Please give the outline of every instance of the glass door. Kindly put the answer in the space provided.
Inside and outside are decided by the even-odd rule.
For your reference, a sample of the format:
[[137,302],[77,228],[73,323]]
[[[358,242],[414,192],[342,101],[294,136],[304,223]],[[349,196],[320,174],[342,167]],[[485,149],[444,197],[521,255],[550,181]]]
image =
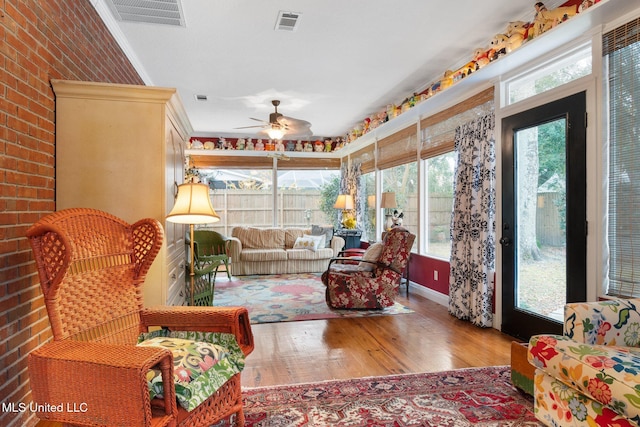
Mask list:
[[536,333],[561,333],[564,305],[569,301],[584,301],[586,297],[586,171],[585,92],[508,117],[503,120],[503,218],[501,242],[503,254],[503,332],[525,339]]

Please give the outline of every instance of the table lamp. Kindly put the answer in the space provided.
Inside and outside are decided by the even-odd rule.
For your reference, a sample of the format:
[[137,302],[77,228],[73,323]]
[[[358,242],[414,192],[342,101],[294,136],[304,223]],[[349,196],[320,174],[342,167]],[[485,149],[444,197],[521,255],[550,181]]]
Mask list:
[[349,211],[354,209],[354,204],[353,197],[349,194],[339,194],[334,205],[334,208],[342,210],[342,223],[345,228],[355,228],[355,223],[353,227],[347,226],[349,218]]
[[396,195],[392,192],[383,192],[381,198],[381,208],[385,209],[385,219],[386,217],[385,226],[385,230],[390,230],[393,226],[393,220],[392,213],[388,209],[393,209],[397,208]]
[[198,183],[186,183],[178,186],[178,191],[174,206],[170,213],[167,215],[166,220],[170,222],[182,224],[188,224],[190,228],[190,274],[191,306],[194,306],[194,294],[195,280],[194,261],[195,257],[194,250],[194,225],[218,222],[220,218],[212,207],[209,195],[209,188],[207,185]]

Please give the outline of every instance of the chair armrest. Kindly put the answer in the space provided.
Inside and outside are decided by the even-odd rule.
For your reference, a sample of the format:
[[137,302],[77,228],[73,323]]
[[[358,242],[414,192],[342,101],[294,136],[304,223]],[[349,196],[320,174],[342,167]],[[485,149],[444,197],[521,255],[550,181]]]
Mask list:
[[196,264],[194,268],[194,276],[202,276],[214,272],[222,263],[222,261],[213,259],[206,259],[202,261],[205,267],[201,267]]
[[332,264],[337,262],[341,262],[345,261],[350,263],[361,262],[362,260],[361,258],[351,257],[338,256],[331,258],[328,265],[327,270],[330,270]]
[[233,260],[240,261],[240,255],[242,251],[242,243],[238,238],[234,237],[230,237],[227,243],[228,253],[229,259],[230,257],[233,264]]
[[361,258],[353,257],[335,257],[330,260],[327,270],[330,270],[332,263],[340,261],[352,262],[365,263],[371,264],[383,270],[388,270],[392,271],[397,274],[401,274],[403,273],[398,271],[391,266],[378,261],[373,261],[365,260]]
[[246,356],[254,350],[254,342],[248,312],[245,307],[207,307],[185,306],[159,306],[141,310],[141,322],[146,328],[153,327],[166,327],[171,330],[184,331],[216,332],[229,333],[235,335],[239,346]]
[[176,419],[177,413],[175,390],[173,384],[173,362],[171,352],[165,349],[150,347],[138,347],[134,345],[119,345],[63,340],[48,343],[30,353],[28,360],[30,383],[37,416],[42,419],[74,424],[95,425],[150,426],[152,419],[150,396],[146,376],[150,369],[156,367],[161,370],[164,390],[168,390],[162,401],[164,407],[161,414],[153,413],[163,421],[162,425]]
[[569,303],[565,305],[564,335],[578,342],[590,344],[633,346],[637,347],[638,343],[634,340],[625,342],[625,333],[630,327],[635,329],[640,323],[640,314],[636,306],[640,301],[640,299],[614,299],[602,301],[583,303]]
[[334,235],[331,241],[331,249],[333,250],[334,256],[338,256],[340,252],[341,252],[345,245],[345,241],[342,237]]

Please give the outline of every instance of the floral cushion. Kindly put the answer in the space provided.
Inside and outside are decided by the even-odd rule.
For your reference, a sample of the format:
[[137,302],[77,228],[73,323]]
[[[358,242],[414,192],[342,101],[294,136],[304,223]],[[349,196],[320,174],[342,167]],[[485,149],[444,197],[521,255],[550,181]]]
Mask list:
[[638,424],[627,419],[608,406],[602,404],[582,394],[561,381],[543,373],[537,373],[534,378],[535,396],[536,401],[534,409],[536,417],[546,425],[555,427],[566,426],[598,426],[621,427],[637,427]]
[[[191,411],[219,389],[225,382],[244,368],[244,355],[238,345],[234,335],[221,333],[181,331],[169,331],[165,329],[139,335],[138,345],[160,347],[170,350],[173,354],[174,368],[174,381],[176,394],[178,402],[184,409]],[[160,370],[155,369],[148,372],[147,377],[151,399],[162,396],[163,392],[162,378]]]
[[529,361],[548,377],[549,385],[545,388],[542,383],[542,375],[536,375],[535,392],[538,406],[545,402],[542,407],[553,407],[562,420],[570,421],[574,418],[582,422],[591,422],[591,425],[610,425],[595,423],[593,417],[612,416],[606,415],[603,409],[607,406],[615,412],[635,421],[640,421],[640,349],[625,347],[607,346],[579,343],[565,336],[540,335],[532,337],[529,344]]
[[637,426],[640,421],[640,347],[640,313],[637,307],[639,299],[612,299],[593,302],[570,303],[565,305],[564,322],[564,335],[538,335],[530,339],[528,350],[528,360],[537,368],[534,380],[535,416],[548,425],[574,425]]

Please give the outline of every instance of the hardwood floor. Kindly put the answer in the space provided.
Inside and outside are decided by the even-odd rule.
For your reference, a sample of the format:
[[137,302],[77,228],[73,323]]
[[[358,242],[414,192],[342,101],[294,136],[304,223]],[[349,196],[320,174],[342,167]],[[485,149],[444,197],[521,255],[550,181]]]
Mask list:
[[350,318],[252,325],[256,349],[247,359],[247,363],[242,375],[242,384],[246,387],[301,383],[337,379],[407,373],[430,372],[461,368],[510,364],[510,344],[513,338],[494,329],[482,329],[448,315],[447,308],[417,295],[410,295],[408,299],[401,296],[398,301],[412,308],[416,313],[362,318]]
[[[256,349],[247,359],[245,369],[242,374],[242,386],[247,387],[266,386],[406,373],[432,372],[462,368],[510,364],[510,344],[513,338],[494,329],[482,329],[448,315],[447,308],[420,296],[411,295],[406,299],[404,289],[397,301],[413,309],[416,313],[362,318],[348,318],[252,325]],[[38,427],[59,427],[60,424],[41,421]]]

